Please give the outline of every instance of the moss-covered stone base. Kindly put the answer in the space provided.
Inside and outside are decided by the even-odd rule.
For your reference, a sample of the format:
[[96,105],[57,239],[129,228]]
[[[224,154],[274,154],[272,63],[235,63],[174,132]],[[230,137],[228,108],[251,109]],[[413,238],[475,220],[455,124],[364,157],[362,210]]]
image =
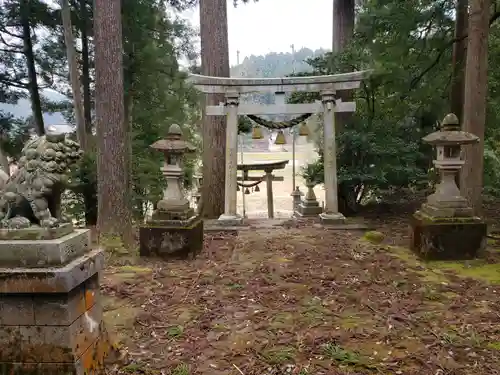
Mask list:
[[140,253],[141,256],[158,256],[166,259],[173,258],[192,258],[198,254],[203,248],[203,221],[201,219],[194,221],[189,227],[165,226],[156,226],[151,224],[141,227],[139,231]]
[[418,212],[412,216],[410,224],[411,230],[411,236],[410,249],[424,259],[429,260],[462,260],[475,258],[479,250],[483,249],[486,243],[487,226],[485,222],[477,218],[433,219]]
[[28,228],[16,229],[0,229],[0,240],[49,240],[58,239],[69,234],[73,232],[74,230],[73,224],[69,223],[65,223],[60,226],[53,228],[45,228],[33,226]]

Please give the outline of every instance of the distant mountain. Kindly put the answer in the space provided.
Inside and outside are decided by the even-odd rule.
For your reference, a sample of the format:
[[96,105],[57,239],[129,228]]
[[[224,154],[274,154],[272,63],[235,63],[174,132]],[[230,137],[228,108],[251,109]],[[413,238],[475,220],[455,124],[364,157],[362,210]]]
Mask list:
[[231,68],[231,76],[236,77],[247,77],[251,78],[270,77],[281,77],[289,75],[293,73],[308,72],[312,70],[311,66],[306,63],[307,59],[320,56],[329,51],[322,49],[313,51],[307,48],[303,48],[293,53],[278,53],[274,52],[261,56],[252,55],[244,58],[242,63]]
[[[0,103],[0,111],[11,114],[15,117],[21,119],[26,119],[32,115],[31,104],[30,99],[22,98],[15,104]],[[48,112],[43,114],[45,129],[51,126],[55,126],[59,131],[68,132],[72,131],[72,127],[67,122],[63,115],[59,112],[49,113]],[[67,97],[55,91],[49,89],[41,90],[41,95],[47,100],[53,102],[58,102],[67,100]]]

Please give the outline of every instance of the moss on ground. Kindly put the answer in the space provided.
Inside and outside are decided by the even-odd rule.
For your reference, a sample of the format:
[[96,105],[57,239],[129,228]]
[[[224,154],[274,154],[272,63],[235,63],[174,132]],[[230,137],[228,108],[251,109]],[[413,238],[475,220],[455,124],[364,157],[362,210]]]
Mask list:
[[365,233],[362,239],[371,243],[375,244],[379,244],[383,241],[385,237],[383,233],[376,231],[369,231]]

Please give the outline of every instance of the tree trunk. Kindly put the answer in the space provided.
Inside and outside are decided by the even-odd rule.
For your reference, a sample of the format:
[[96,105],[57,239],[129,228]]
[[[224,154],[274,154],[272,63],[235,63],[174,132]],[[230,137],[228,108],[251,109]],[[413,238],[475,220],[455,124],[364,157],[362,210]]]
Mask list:
[[[467,38],[466,40],[468,21],[468,0],[457,0],[456,9],[455,34],[455,38],[460,40],[453,44],[452,71],[452,78],[450,96],[450,101],[451,105],[450,110],[458,117],[459,121],[463,120],[464,91],[465,85],[465,68],[467,48]],[[458,187],[460,187],[460,173],[457,173],[455,177],[455,181]]]
[[62,17],[67,58],[69,67],[71,86],[73,97],[75,115],[76,119],[77,137],[81,148],[85,151],[87,150],[87,135],[85,127],[85,122],[83,108],[83,101],[81,91],[78,67],[74,43],[71,20],[71,12],[68,0],[61,0],[62,12]]
[[332,52],[335,54],[342,52],[345,48],[345,47],[351,39],[353,35],[355,19],[355,0],[333,0],[333,29]]
[[44,123],[38,84],[31,34],[30,20],[31,14],[31,7],[30,0],[21,0],[21,19],[23,34],[23,52],[26,58],[29,84],[28,83],[33,118],[37,135],[41,136],[45,134]]
[[468,20],[468,0],[457,0],[456,10],[455,33],[455,39],[462,39],[453,45],[452,75],[452,79],[450,96],[451,106],[451,112],[455,114],[461,122],[463,119],[464,92],[465,67],[467,52],[467,37],[466,39]]
[[465,147],[465,163],[461,176],[461,192],[468,200],[477,215],[481,215],[482,207],[483,167],[484,137],[486,117],[488,50],[489,23],[491,0],[471,0],[470,9],[466,66],[465,71],[465,88],[462,126],[464,130],[472,133],[480,138],[480,143]]
[[[353,36],[355,21],[355,0],[333,0],[333,23],[332,46],[332,53],[335,54],[342,53]],[[352,114],[345,112],[335,112],[336,130],[337,132],[342,130]],[[352,91],[343,91],[340,97],[341,100],[346,102],[352,100]]]
[[95,64],[95,75],[96,95],[95,93],[97,140],[98,152],[97,159],[98,189],[98,228],[101,239],[111,236],[119,235],[125,244],[130,245],[133,239],[132,222],[127,165],[129,146],[129,138],[124,125],[125,121],[122,52],[121,0],[94,0]]
[[[202,190],[203,216],[207,218],[216,218],[222,214],[224,209],[225,168],[226,136],[226,120],[224,116],[207,116],[203,107],[202,131],[203,137],[203,185]],[[201,48],[202,74],[211,76],[228,77],[230,73],[229,66],[227,13],[227,0],[200,0],[200,26]],[[204,105],[217,105],[226,99],[220,95],[207,95]]]
[[88,135],[92,134],[92,107],[90,87],[91,78],[90,77],[90,63],[89,44],[87,26],[88,28],[87,0],[80,0],[81,39],[82,45],[82,75],[83,97],[83,106],[84,110],[85,128]]
[[[88,21],[87,0],[79,0],[80,12],[80,26],[82,49],[81,59],[82,61],[82,67],[81,84],[83,88],[83,105],[85,128],[87,139],[87,145],[88,149],[95,150],[95,140],[92,131],[92,110],[91,91],[90,86],[91,82],[90,69],[90,61],[89,44],[88,29],[89,25]],[[98,204],[97,195],[97,185],[91,182],[86,184],[83,190],[83,195],[85,210],[85,222],[88,227],[95,227],[97,224],[97,208]]]

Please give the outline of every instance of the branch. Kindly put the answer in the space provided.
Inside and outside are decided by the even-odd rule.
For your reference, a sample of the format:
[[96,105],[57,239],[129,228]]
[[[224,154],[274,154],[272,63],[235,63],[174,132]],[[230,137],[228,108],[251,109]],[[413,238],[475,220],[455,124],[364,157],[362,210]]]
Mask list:
[[12,45],[6,42],[6,41],[1,32],[0,33],[0,41],[8,47],[13,48],[18,48],[18,46]]
[[[425,75],[430,71],[436,66],[437,66],[445,52],[456,43],[462,41],[468,37],[467,33],[460,37],[456,38],[449,41],[438,54],[433,62],[417,76],[412,79],[410,83],[409,91],[415,88]],[[496,20],[500,18],[500,12],[496,11],[491,17],[489,23],[490,27]]]
[[[22,34],[21,36],[13,33],[9,31],[5,28],[2,28],[1,32],[13,37],[15,37],[21,39],[23,38]],[[9,27],[9,25],[6,26]]]
[[25,84],[10,80],[10,79],[3,77],[0,76],[0,82],[11,87],[21,88],[25,89],[29,86],[26,84]]
[[23,51],[21,50],[8,49],[4,49],[0,48],[0,52],[6,53],[23,54]]

